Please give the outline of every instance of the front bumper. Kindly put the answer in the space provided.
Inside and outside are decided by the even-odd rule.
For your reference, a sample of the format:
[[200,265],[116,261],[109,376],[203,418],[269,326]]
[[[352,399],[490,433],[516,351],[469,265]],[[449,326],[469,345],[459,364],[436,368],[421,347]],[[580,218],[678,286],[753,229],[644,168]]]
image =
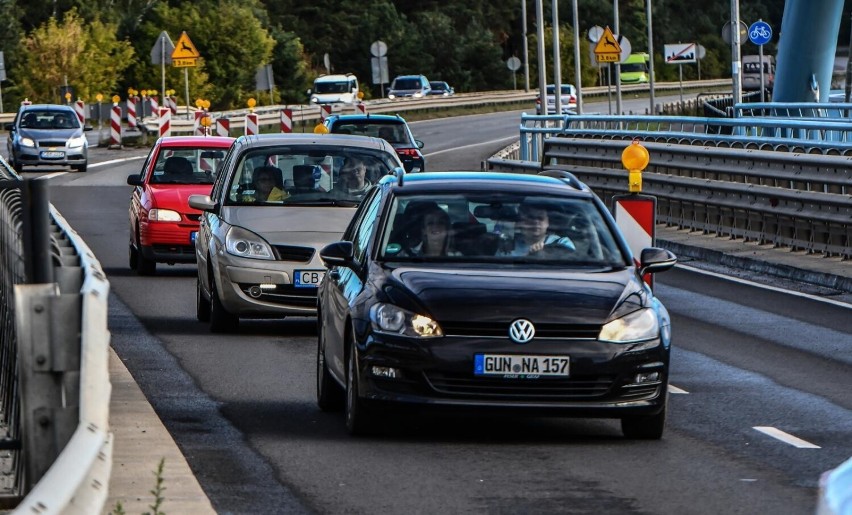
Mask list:
[[196,263],[193,233],[197,234],[199,227],[198,219],[191,222],[144,222],[140,224],[140,241],[141,247],[140,251],[145,258],[158,262],[173,263]]
[[[618,418],[623,416],[656,414],[664,408],[668,378],[669,349],[660,344],[644,350],[632,351],[630,345],[605,343],[594,340],[573,340],[561,339],[535,340],[525,345],[518,345],[505,338],[473,338],[445,337],[421,341],[372,333],[359,349],[359,367],[360,389],[366,401],[377,403],[393,403],[399,406],[441,408],[453,410],[474,408],[492,411],[518,411],[584,417]],[[567,355],[570,359],[570,375],[566,378],[528,378],[479,377],[474,375],[474,355],[479,353],[512,354]],[[375,374],[372,367],[392,367],[398,371],[397,377],[391,378]],[[657,377],[637,383],[637,375],[655,373]]]
[[294,271],[312,271],[325,273],[325,267],[321,264],[316,251],[309,262],[279,261],[270,261],[241,258],[220,251],[216,256],[217,262],[215,267],[217,284],[223,306],[231,313],[247,317],[277,318],[288,316],[315,316],[317,303],[317,287],[301,287],[294,284]]
[[[85,148],[75,148],[71,149],[63,147],[54,149],[50,149],[37,147],[27,147],[19,146],[15,151],[15,161],[21,165],[34,166],[79,166],[87,164],[87,152]],[[43,152],[62,152],[61,157],[49,157]]]

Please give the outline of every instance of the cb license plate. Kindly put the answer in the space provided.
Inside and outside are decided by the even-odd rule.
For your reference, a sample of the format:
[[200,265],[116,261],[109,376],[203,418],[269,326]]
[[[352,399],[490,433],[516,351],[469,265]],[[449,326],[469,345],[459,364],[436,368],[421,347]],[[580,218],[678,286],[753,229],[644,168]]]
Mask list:
[[484,376],[527,379],[533,379],[541,377],[568,377],[570,360],[569,356],[543,355],[537,355],[475,354],[474,359],[474,375],[479,376]]
[[64,157],[65,153],[61,151],[42,151],[40,154],[41,158],[48,159],[59,159]]
[[322,270],[294,270],[294,287],[314,288],[318,287],[324,277],[326,271]]

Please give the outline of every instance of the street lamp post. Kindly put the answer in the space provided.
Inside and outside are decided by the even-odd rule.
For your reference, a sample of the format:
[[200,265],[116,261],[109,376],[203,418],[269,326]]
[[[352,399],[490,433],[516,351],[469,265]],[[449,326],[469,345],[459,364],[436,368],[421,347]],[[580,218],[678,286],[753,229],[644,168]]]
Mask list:
[[650,115],[655,115],[655,90],[654,57],[653,40],[652,17],[652,0],[646,0],[647,35],[648,39],[649,71],[649,83]]
[[536,0],[536,16],[537,38],[538,66],[538,74],[540,102],[541,110],[540,114],[547,115],[546,70],[544,34],[543,0]]
[[558,0],[552,0],[552,25],[553,47],[554,73],[555,95],[555,114],[562,114],[561,87],[562,83],[561,72],[561,63],[560,40],[559,31],[558,8]]
[[521,0],[522,12],[522,25],[523,47],[523,53],[524,57],[523,61],[525,81],[525,92],[529,92],[530,87],[529,66],[529,54],[527,28],[527,0]]

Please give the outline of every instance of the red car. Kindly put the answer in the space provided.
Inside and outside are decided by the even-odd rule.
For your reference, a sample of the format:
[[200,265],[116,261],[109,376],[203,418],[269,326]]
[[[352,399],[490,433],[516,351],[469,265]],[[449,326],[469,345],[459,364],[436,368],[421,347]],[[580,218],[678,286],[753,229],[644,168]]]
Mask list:
[[163,137],[157,140],[149,154],[140,173],[131,175],[127,179],[127,184],[134,187],[130,200],[129,215],[129,266],[140,275],[151,275],[155,273],[157,263],[196,263],[194,244],[199,225],[200,212],[188,205],[188,196],[195,194],[209,195],[221,162],[234,139],[226,137],[181,136],[177,137]]

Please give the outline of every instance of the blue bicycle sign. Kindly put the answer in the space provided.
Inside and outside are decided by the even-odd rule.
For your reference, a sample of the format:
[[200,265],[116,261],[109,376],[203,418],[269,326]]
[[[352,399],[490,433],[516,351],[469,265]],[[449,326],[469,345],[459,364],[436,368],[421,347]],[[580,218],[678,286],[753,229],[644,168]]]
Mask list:
[[763,45],[769,42],[772,37],[772,28],[765,22],[761,21],[757,21],[750,26],[748,32],[750,41],[757,45]]

